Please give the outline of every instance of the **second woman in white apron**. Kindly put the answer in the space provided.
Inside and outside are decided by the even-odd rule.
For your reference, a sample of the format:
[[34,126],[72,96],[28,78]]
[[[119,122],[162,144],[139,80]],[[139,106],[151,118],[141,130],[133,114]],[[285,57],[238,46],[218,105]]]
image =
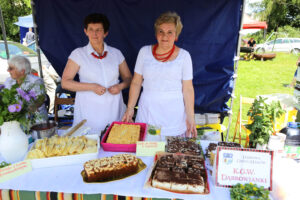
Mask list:
[[182,24],[179,16],[175,13],[168,12],[163,14],[155,21],[155,27],[156,37],[158,44],[146,46],[142,47],[138,55],[135,68],[135,73],[130,88],[128,106],[125,114],[122,119],[124,121],[132,121],[132,117],[134,112],[134,107],[136,103],[142,86],[143,90],[139,102],[136,122],[143,122],[161,127],[161,134],[164,136],[175,136],[185,134],[189,137],[191,136],[196,137],[197,133],[194,120],[194,91],[192,81],[193,76],[192,63],[190,55],[187,51],[174,45],[182,29]]

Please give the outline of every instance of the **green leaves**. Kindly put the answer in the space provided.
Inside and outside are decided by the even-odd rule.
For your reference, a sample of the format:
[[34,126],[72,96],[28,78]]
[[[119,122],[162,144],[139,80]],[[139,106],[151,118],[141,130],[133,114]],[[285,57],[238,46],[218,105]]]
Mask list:
[[269,200],[269,191],[264,189],[263,187],[260,187],[255,184],[249,183],[246,184],[237,184],[230,189],[230,195],[232,200]]
[[[18,17],[23,16],[29,15],[31,13],[31,9],[30,0],[1,0],[0,3],[0,7],[1,7],[5,25],[7,37],[8,40],[16,41],[20,41],[19,31],[19,27],[14,24],[14,23],[18,21]],[[3,40],[3,36],[4,35],[0,34],[0,40]]]
[[251,131],[251,133],[249,137],[250,141],[252,142],[254,146],[258,143],[262,145],[263,144],[267,144],[269,140],[270,136],[273,132],[273,127],[275,123],[276,118],[280,117],[281,115],[285,113],[285,111],[283,110],[279,101],[275,102],[274,100],[272,103],[268,104],[266,102],[267,99],[260,96],[258,99],[256,99],[250,108],[247,115],[250,117],[251,123],[246,125],[246,128]]
[[11,164],[4,162],[6,161],[4,161],[0,163],[0,168],[3,168],[10,165]]

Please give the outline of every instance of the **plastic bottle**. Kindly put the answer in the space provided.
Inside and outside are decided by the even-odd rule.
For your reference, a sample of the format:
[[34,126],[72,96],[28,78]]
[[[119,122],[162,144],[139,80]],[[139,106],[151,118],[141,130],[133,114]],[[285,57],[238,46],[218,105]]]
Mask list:
[[300,123],[298,122],[288,122],[287,127],[283,128],[280,132],[286,134],[286,136],[285,145],[292,146],[300,146]]

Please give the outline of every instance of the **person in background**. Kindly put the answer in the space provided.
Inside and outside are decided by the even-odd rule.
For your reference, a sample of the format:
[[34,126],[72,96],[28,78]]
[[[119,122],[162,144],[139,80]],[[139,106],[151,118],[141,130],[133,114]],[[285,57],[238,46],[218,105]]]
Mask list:
[[154,25],[156,37],[158,43],[154,45],[150,45],[142,47],[139,52],[136,63],[134,76],[130,88],[128,106],[125,114],[122,119],[124,122],[132,122],[132,118],[134,113],[134,108],[143,85],[143,91],[140,98],[137,113],[136,122],[143,122],[152,125],[161,126],[161,136],[176,136],[184,134],[189,137],[196,137],[197,135],[194,118],[194,90],[192,81],[193,77],[193,70],[191,56],[186,50],[178,47],[174,44],[177,40],[183,27],[179,16],[174,12],[166,12],[159,16]]
[[[56,92],[57,84],[59,84],[61,80],[60,76],[57,73],[53,67],[49,62],[48,64],[42,65],[43,75],[43,79],[47,95],[48,95],[49,99],[49,104],[48,113],[52,114],[54,111],[55,96]],[[32,69],[30,73],[36,76],[39,76],[39,74],[36,70]]]
[[54,104],[56,91],[57,85],[61,80],[60,76],[57,73],[50,63],[46,65],[44,65],[42,66],[43,72],[43,79],[44,81],[47,94],[49,97],[50,102],[49,103],[49,108],[48,112],[51,113],[55,112],[54,111]]
[[31,42],[35,40],[35,35],[32,31],[32,28],[29,28],[29,30],[26,34],[25,37],[25,41],[27,45],[31,43]]
[[[76,92],[74,110],[74,125],[85,119],[87,120],[87,126],[91,127],[93,132],[100,134],[100,133],[106,126],[114,121],[119,121],[124,113],[126,108],[123,99],[121,91],[126,88],[129,87],[132,77],[124,57],[120,50],[117,49],[108,45],[104,41],[105,37],[107,37],[110,25],[109,21],[105,15],[99,13],[95,13],[87,16],[84,21],[84,31],[90,42],[86,46],[75,49],[70,55],[62,76],[62,80],[61,84],[64,89]],[[79,74],[79,82],[74,80],[74,78],[77,73]],[[119,81],[119,75],[122,79],[122,82]]]
[[251,37],[247,43],[247,47],[250,47],[251,49],[251,53],[249,54],[250,53],[246,53],[246,60],[250,60],[253,56],[254,49],[256,46],[256,40],[255,42],[254,38]]
[[252,47],[252,48],[256,47],[256,40],[255,42],[254,38],[250,38],[250,39],[247,44],[248,44],[248,47]]
[[298,71],[298,67],[300,62],[300,55],[296,63],[297,68],[294,74],[293,80],[292,81],[289,86],[289,87],[294,88],[296,83],[296,79]]
[[32,111],[31,116],[35,118],[35,123],[46,122],[48,118],[48,113],[45,105],[44,102],[46,96],[44,95],[46,94],[44,84],[42,79],[32,74],[31,73],[31,66],[30,62],[26,57],[20,56],[14,56],[8,60],[8,67],[7,71],[10,73],[10,77],[7,78],[4,84],[6,88],[10,89],[11,87],[17,83],[20,87],[22,89],[27,91],[28,90],[33,90],[33,91],[37,96],[41,96],[44,97],[40,99],[35,105],[31,105],[31,109]]

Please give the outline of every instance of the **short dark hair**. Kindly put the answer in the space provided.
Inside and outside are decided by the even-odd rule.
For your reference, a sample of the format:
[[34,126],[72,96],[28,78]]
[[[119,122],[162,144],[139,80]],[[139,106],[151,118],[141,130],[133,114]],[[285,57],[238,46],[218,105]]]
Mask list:
[[109,29],[110,23],[108,19],[104,14],[98,13],[92,13],[85,17],[84,22],[84,28],[87,29],[89,24],[100,23],[103,25],[104,30],[105,34]]

